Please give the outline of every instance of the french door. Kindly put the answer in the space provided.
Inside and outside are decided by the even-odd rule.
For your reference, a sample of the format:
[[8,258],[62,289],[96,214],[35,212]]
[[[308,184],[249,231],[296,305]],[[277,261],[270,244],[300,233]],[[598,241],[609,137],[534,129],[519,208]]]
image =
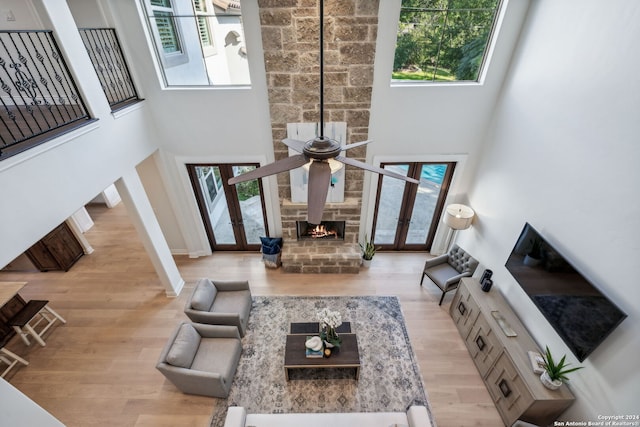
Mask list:
[[233,185],[227,183],[230,178],[256,168],[258,164],[188,164],[187,167],[194,192],[212,250],[236,250],[240,251],[260,249],[260,236],[268,236],[264,199],[261,180],[257,179]]
[[397,179],[381,175],[378,184],[373,229],[374,244],[384,250],[430,250],[434,239],[438,218],[440,218],[456,163],[383,163],[380,167],[411,177],[420,181],[420,185],[412,185]]

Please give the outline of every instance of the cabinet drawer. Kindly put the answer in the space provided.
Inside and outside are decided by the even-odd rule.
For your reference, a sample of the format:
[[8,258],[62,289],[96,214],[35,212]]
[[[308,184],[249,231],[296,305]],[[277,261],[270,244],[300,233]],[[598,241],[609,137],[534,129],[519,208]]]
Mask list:
[[506,425],[512,425],[528,407],[532,404],[533,400],[531,395],[507,353],[502,352],[489,372],[486,379],[486,385],[503,420]]
[[487,373],[492,366],[502,350],[502,346],[494,331],[490,328],[489,324],[483,314],[480,314],[474,324],[469,335],[465,341],[467,347],[481,376],[484,378]]
[[465,286],[459,286],[450,307],[450,314],[460,333],[463,339],[466,339],[479,313],[479,308],[478,306]]

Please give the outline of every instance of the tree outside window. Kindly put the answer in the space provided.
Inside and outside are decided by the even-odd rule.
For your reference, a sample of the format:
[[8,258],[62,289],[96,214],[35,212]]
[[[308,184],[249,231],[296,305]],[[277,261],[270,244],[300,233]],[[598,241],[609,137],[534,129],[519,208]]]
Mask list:
[[478,81],[485,60],[487,48],[495,27],[496,17],[500,8],[501,0],[402,0],[392,79],[397,80],[417,80],[435,82]]

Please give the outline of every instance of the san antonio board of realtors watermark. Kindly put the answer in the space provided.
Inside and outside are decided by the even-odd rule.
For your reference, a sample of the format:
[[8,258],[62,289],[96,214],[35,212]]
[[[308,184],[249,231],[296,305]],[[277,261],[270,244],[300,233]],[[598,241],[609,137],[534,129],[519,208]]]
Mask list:
[[602,426],[606,427],[611,426],[640,427],[640,417],[639,413],[634,415],[598,415],[597,420],[591,421],[555,421],[553,425],[555,427],[581,427]]

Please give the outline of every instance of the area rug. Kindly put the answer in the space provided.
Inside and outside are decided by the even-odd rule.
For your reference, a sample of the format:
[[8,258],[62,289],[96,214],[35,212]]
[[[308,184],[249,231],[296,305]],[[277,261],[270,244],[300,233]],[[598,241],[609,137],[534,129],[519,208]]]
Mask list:
[[[228,406],[244,406],[249,413],[315,413],[338,412],[404,412],[411,403],[425,405],[433,422],[421,374],[408,336],[398,298],[390,296],[360,296],[356,297],[254,297],[247,333],[242,341],[243,351],[228,399],[215,399],[211,426],[223,427]],[[341,312],[343,322],[350,322],[352,331],[357,334],[361,365],[358,381],[353,370],[322,370],[304,369],[291,371],[291,379],[287,382],[283,366],[286,335],[292,322],[316,322],[316,313],[325,307]]]

